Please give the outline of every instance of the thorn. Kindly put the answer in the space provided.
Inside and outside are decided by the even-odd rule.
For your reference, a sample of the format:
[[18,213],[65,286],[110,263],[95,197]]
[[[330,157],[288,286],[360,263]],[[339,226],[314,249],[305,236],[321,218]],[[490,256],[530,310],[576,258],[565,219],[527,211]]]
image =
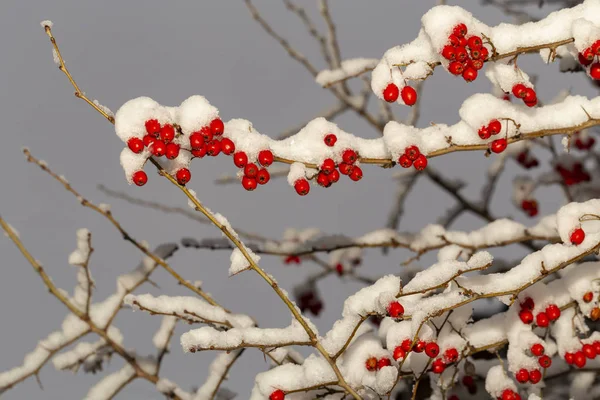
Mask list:
[[587,116],[589,120],[593,120],[594,119],[587,111],[582,105],[581,107],[582,109]]

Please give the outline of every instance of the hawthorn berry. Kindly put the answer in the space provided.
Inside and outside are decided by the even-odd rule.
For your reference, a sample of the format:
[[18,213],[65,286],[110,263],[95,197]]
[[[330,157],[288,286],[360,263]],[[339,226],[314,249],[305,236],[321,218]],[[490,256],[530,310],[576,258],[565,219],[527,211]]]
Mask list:
[[433,361],[431,369],[433,373],[438,374],[439,374],[443,373],[446,367],[442,359],[437,359]]
[[474,81],[477,78],[478,74],[478,73],[476,69],[471,67],[468,67],[463,71],[462,76],[465,81],[470,82]]
[[141,171],[136,171],[132,176],[132,181],[138,186],[142,186],[146,184],[148,179],[146,174],[145,172],[140,170]]
[[591,310],[590,314],[590,318],[592,321],[596,321],[600,319],[600,309],[599,307],[595,307]]
[[525,94],[523,97],[523,99],[526,104],[534,102],[537,103],[537,95],[534,89],[532,88],[526,88],[525,90]]
[[573,359],[573,364],[575,365],[579,368],[583,368],[586,364],[587,360],[584,352],[580,350],[575,353]]
[[385,101],[388,102],[395,102],[398,98],[400,93],[399,90],[398,86],[393,83],[389,83],[386,87],[383,92],[383,96]]
[[460,46],[461,41],[460,41],[459,37],[453,34],[450,34],[448,38],[450,45],[454,47]]
[[405,149],[405,153],[407,156],[411,161],[415,161],[419,156],[421,154],[418,147],[413,145],[414,146],[410,146]]
[[153,144],[155,140],[158,140],[155,137],[149,134],[143,137],[143,142],[144,146],[149,147]]
[[600,341],[594,341],[593,344],[592,344],[597,355],[600,355]]
[[234,143],[231,139],[227,138],[222,138],[221,141],[221,151],[226,155],[231,155],[235,150],[235,145]]
[[459,356],[459,354],[456,348],[448,348],[444,353],[444,357],[448,363],[453,363],[457,361]]
[[324,137],[324,141],[327,146],[332,147],[334,146],[337,141],[337,137],[335,134],[329,133]]
[[132,138],[128,140],[127,144],[130,150],[135,153],[138,154],[142,152],[144,148],[144,141],[136,137],[132,137]]
[[413,162],[412,161],[407,154],[404,154],[399,158],[398,163],[400,165],[404,168],[408,168],[412,166]]
[[547,355],[542,355],[538,360],[538,362],[541,367],[545,369],[550,367],[552,363],[552,362],[551,358]]
[[213,135],[218,136],[222,135],[224,131],[224,125],[223,121],[219,118],[215,118],[217,119],[213,119],[210,123],[210,129],[213,134]]
[[259,152],[258,157],[258,162],[263,166],[267,167],[271,165],[273,163],[274,159],[273,153],[270,150],[266,149]]
[[418,340],[413,349],[416,353],[420,353],[424,351],[426,346],[426,344],[424,341],[420,340]]
[[474,379],[473,377],[469,375],[465,375],[462,380],[462,382],[465,387],[469,387],[474,386]]
[[201,158],[205,156],[207,152],[207,146],[205,145],[204,144],[201,148],[197,149],[193,149],[191,152],[194,157],[196,157]]
[[455,57],[457,61],[462,63],[468,58],[468,54],[465,48],[461,46],[455,48]]
[[592,79],[596,80],[600,80],[600,63],[595,63],[591,65],[590,70],[590,75]]
[[193,150],[202,148],[203,147],[205,143],[204,136],[199,132],[195,132],[190,135],[190,145]]
[[490,138],[491,134],[488,126],[482,126],[478,131],[478,133],[479,137],[483,140]]
[[216,139],[209,142],[206,147],[207,147],[207,154],[214,157],[218,156],[218,155],[221,151],[221,141],[217,139]]
[[176,173],[176,178],[179,184],[181,185],[185,185],[191,179],[191,175],[190,171],[186,168],[180,168]]
[[180,147],[178,144],[172,143],[168,143],[166,146],[166,150],[165,154],[168,159],[172,160],[178,157],[180,151]]
[[600,56],[600,40],[596,40],[591,47],[593,54]]
[[308,194],[310,190],[310,186],[308,181],[306,179],[302,178],[303,179],[299,179],[295,182],[294,187],[296,191],[299,195],[303,196]]
[[470,66],[473,68],[478,71],[478,70],[482,69],[484,64],[482,59],[474,59],[470,61]]
[[151,135],[157,135],[159,132],[161,128],[159,121],[155,119],[150,119],[145,122],[145,124],[146,132]]
[[524,324],[530,324],[533,322],[534,316],[533,318],[533,313],[529,310],[522,310],[519,312],[519,316],[521,320]]
[[270,174],[267,169],[263,168],[261,168],[258,172],[256,176],[256,181],[257,179],[258,184],[263,185],[269,182],[270,178]]
[[450,395],[452,396],[448,397],[448,400],[460,400],[458,396],[456,395]]
[[586,292],[583,296],[582,298],[585,303],[590,303],[593,299],[593,293],[591,292]]
[[464,23],[460,23],[453,27],[452,34],[453,34],[460,38],[465,36],[466,35],[468,31],[467,27]]
[[365,366],[368,371],[375,371],[377,368],[378,361],[377,361],[376,357],[369,357],[365,362]]
[[537,343],[533,345],[532,345],[530,349],[532,354],[536,356],[540,356],[544,354],[545,350],[544,346],[542,344],[538,343]]
[[536,319],[536,324],[540,327],[544,328],[549,326],[549,322],[550,322],[548,315],[544,312],[541,312],[537,314]]
[[357,154],[354,150],[350,149],[346,149],[342,154],[342,158],[344,163],[350,164],[354,164],[358,158]]
[[478,36],[472,36],[467,39],[468,46],[472,49],[478,49],[482,47],[483,45],[482,39]]
[[391,361],[389,358],[385,357],[382,358],[377,361],[377,368],[378,370],[391,365]]
[[508,389],[505,389],[502,393],[500,400],[516,400],[516,398],[515,394],[512,390]]
[[349,175],[350,179],[354,181],[358,181],[362,179],[363,175],[362,169],[360,167],[356,166],[354,166],[350,174]]
[[535,384],[539,382],[540,381],[542,377],[542,373],[540,372],[541,371],[536,369],[529,372],[529,380],[530,382]]
[[497,154],[502,152],[506,149],[507,145],[507,140],[504,138],[500,138],[502,139],[497,139],[492,142],[490,148],[491,151]]
[[[590,48],[586,49],[582,52],[578,54],[578,62],[584,66],[587,66],[591,64],[593,60],[593,55],[592,53]],[[591,59],[588,58],[588,56],[591,56]]]
[[352,172],[353,166],[350,164],[344,163],[340,163],[339,165],[339,169],[340,173],[344,175],[348,175]]
[[415,168],[417,171],[421,171],[425,169],[427,166],[428,162],[427,157],[422,154],[420,154],[414,162],[413,164]]
[[529,381],[529,372],[525,369],[523,368],[519,370],[518,371],[515,376],[516,380],[521,383],[527,383],[525,382]]
[[175,136],[175,131],[174,127],[170,124],[166,124],[160,129],[160,133],[159,135],[160,139],[167,143],[173,140]]
[[414,105],[417,101],[417,93],[415,89],[413,87],[409,86],[404,86],[401,92],[401,96],[403,101],[406,105],[410,106]]
[[559,318],[561,314],[561,310],[560,309],[557,305],[553,304],[551,304],[546,308],[545,313],[547,314],[550,321],[554,321],[558,319]]
[[577,228],[572,232],[570,236],[570,240],[572,244],[577,245],[581,244],[584,241],[585,237],[585,233],[583,229],[579,228]]
[[252,191],[256,189],[258,184],[257,179],[253,177],[245,176],[242,179],[242,186],[248,191]]
[[412,342],[410,339],[406,339],[401,342],[401,348],[407,353],[411,351],[412,347]]
[[330,182],[328,176],[323,172],[319,172],[317,176],[317,183],[321,186],[326,187],[330,186]]
[[401,318],[404,312],[404,308],[399,302],[395,301],[393,301],[388,305],[387,310],[389,316],[393,318]]
[[570,365],[573,364],[574,360],[574,354],[569,352],[566,352],[564,356],[565,362]]
[[439,347],[437,343],[433,342],[429,342],[426,346],[425,348],[425,352],[428,357],[433,358],[437,357],[437,356],[439,353]]
[[520,304],[521,308],[532,310],[535,306],[534,300],[530,297],[526,297],[523,303]]
[[158,157],[162,157],[166,152],[166,144],[161,140],[156,140],[152,143],[151,147],[151,151],[154,156]]
[[480,60],[487,60],[489,53],[488,49],[485,47],[481,47],[480,52],[481,53]]
[[239,168],[244,168],[248,162],[248,158],[245,152],[235,152],[233,156],[234,165]]
[[285,396],[284,392],[282,390],[278,389],[270,393],[269,400],[284,400]]
[[245,166],[244,171],[245,176],[252,178],[255,178],[258,172],[258,167],[257,165],[253,163],[250,163]]
[[406,351],[400,346],[396,346],[393,353],[393,358],[396,360],[400,359],[404,359],[406,356]]
[[334,169],[335,171],[335,163],[332,159],[328,158],[329,159],[325,159],[321,165],[320,170],[325,174],[330,174]]
[[519,98],[523,98],[526,96],[527,90],[528,89],[524,84],[518,83],[519,84],[515,84],[512,89],[512,93],[517,97]]
[[210,128],[211,127],[206,126],[201,128],[200,133],[203,135],[205,143],[206,142],[210,142],[212,139],[213,141],[213,136],[214,136]]
[[455,48],[453,46],[447,45],[442,49],[441,55],[448,60],[454,60],[456,56]]
[[338,275],[341,276],[342,276],[344,272],[344,268],[342,264],[341,263],[337,263],[339,264],[336,264],[335,269]]
[[338,181],[340,177],[340,173],[338,170],[334,169],[328,176],[330,182],[333,183],[337,182]]
[[593,345],[589,344],[585,344],[582,346],[582,350],[586,357],[590,359],[593,359],[597,356],[596,351]]
[[488,129],[491,135],[494,135],[499,134],[502,128],[502,124],[497,120],[492,120],[488,125]]
[[449,72],[454,75],[460,75],[462,74],[464,70],[464,64],[458,61],[454,61],[450,63],[448,67]]

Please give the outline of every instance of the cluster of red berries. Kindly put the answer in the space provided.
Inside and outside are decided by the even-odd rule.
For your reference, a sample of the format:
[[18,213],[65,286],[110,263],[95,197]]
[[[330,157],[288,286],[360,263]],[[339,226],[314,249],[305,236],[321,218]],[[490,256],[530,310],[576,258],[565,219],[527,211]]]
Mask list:
[[532,355],[538,357],[538,362],[541,367],[545,369],[550,367],[552,363],[552,359],[547,355],[545,354],[545,350],[544,346],[540,343],[536,343],[531,346],[530,351]]
[[535,217],[538,213],[539,212],[538,203],[535,199],[525,199],[524,201],[523,199],[521,206],[524,212],[530,217]]
[[525,104],[529,107],[534,107],[537,103],[537,95],[534,89],[526,86],[522,83],[516,83],[512,88],[512,92],[516,98],[521,98]]
[[274,160],[274,156],[270,150],[266,149],[260,151],[258,154],[257,161],[262,168],[255,163],[249,163],[247,154],[242,151],[237,152],[233,154],[233,161],[235,165],[243,171],[243,175],[241,183],[244,188],[249,191],[252,191],[256,189],[258,185],[263,185],[269,182],[270,178],[270,174],[266,168],[272,164]]
[[502,392],[501,396],[497,397],[497,400],[521,400],[521,396],[517,393],[515,392],[511,389],[506,389]]
[[587,359],[595,359],[600,353],[600,341],[595,341],[590,344],[583,344],[582,348],[575,352],[569,352],[565,353],[564,358],[566,363],[570,365],[574,365],[579,368],[582,368],[586,365]]
[[484,47],[481,37],[475,35],[467,37],[468,30],[466,24],[460,23],[454,27],[448,38],[448,44],[443,47],[441,53],[444,58],[450,61],[448,71],[454,75],[462,75],[463,79],[468,82],[474,81],[478,77],[478,72],[483,66],[488,57],[488,50]]
[[593,147],[595,143],[595,139],[589,135],[585,140],[581,138],[581,136],[580,131],[576,131],[575,133],[574,131],[575,141],[575,147],[579,150],[588,150]]
[[410,106],[414,105],[417,101],[418,96],[416,90],[412,87],[407,85],[403,87],[401,92],[398,86],[393,83],[389,83],[384,90],[383,93],[384,100],[388,102],[396,102],[400,95],[402,99],[406,105]]
[[573,230],[570,236],[570,240],[572,244],[577,245],[581,244],[584,241],[585,237],[585,232],[582,228],[578,228],[574,230]]
[[499,134],[502,128],[502,126],[501,122],[496,119],[491,120],[488,124],[489,125],[483,126],[478,130],[478,134],[481,139],[486,140],[490,138],[491,136]]
[[284,400],[285,396],[285,394],[282,390],[278,389],[270,393],[269,400]]
[[540,370],[536,369],[529,371],[527,369],[521,368],[523,369],[518,370],[515,376],[518,382],[523,383],[531,382],[531,383],[535,384],[539,382],[542,378],[542,374]]
[[[444,352],[443,357],[435,359],[432,363],[431,368],[432,372],[438,374],[443,373],[447,366],[454,363],[458,360],[459,356],[458,351],[454,348],[449,348]],[[428,354],[430,357],[432,355]]]
[[591,180],[590,176],[584,168],[582,163],[577,162],[572,165],[572,171],[561,165],[556,165],[555,169],[560,175],[565,185],[569,186],[583,182],[587,182]]
[[318,316],[323,308],[323,303],[320,298],[316,295],[314,291],[307,291],[299,295],[298,301],[298,305],[301,311],[304,312],[307,310],[311,312],[313,315]]
[[365,362],[365,366],[368,371],[375,371],[391,365],[391,361],[389,358],[385,357],[380,358],[378,361],[376,357],[369,357]]
[[[555,304],[551,304],[546,307],[545,311],[539,312],[535,317],[535,321],[537,326],[544,328],[548,327],[550,322],[556,320],[560,317],[561,313],[560,308]],[[531,324],[534,320],[534,316],[532,311],[535,305],[533,299],[529,297],[527,297],[524,302],[520,304],[521,309],[519,313],[519,317],[524,324]]]
[[522,166],[527,169],[530,169],[534,167],[537,167],[539,164],[538,160],[533,156],[532,156],[528,150],[524,150],[518,154],[516,159],[518,163]]
[[427,166],[428,162],[427,157],[421,153],[418,147],[413,145],[406,148],[403,153],[398,160],[398,164],[405,168],[409,168],[413,165],[416,170],[420,171],[424,170]]
[[[584,66],[590,66],[590,76],[595,80],[600,80],[600,62],[597,61],[600,56],[600,40],[597,40],[593,45],[580,52],[578,56],[579,62]],[[593,61],[596,60],[596,62]]]
[[[427,342],[418,339],[413,348],[411,339],[404,339],[399,346],[396,346],[393,352],[393,356],[395,360],[403,359],[407,356],[409,352],[413,351],[416,353],[420,353],[424,352],[430,358],[434,358],[438,356],[440,351],[438,344],[433,341]],[[453,356],[453,352],[449,354],[454,358],[454,360],[458,359],[458,352],[454,349],[449,349],[445,352],[448,353],[449,350],[453,350],[456,352],[456,356]],[[445,369],[445,363],[444,366]]]

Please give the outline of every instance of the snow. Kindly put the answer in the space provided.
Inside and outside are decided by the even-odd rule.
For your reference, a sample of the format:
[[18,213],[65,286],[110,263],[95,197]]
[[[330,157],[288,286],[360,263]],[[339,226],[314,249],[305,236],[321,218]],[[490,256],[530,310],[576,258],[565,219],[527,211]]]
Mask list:
[[378,59],[356,58],[342,61],[339,69],[321,71],[316,77],[316,82],[321,86],[325,87],[337,82],[351,77],[360,75],[364,72],[371,70],[376,66],[379,61]]
[[230,366],[240,354],[240,350],[235,351],[219,353],[211,364],[210,364],[208,376],[203,385],[198,390],[193,398],[195,400],[209,400],[213,399],[214,394],[221,382],[222,377],[227,377],[227,372]]
[[135,370],[128,364],[127,364],[119,370],[102,378],[97,384],[93,386],[87,394],[84,400],[109,400],[130,380],[136,376]]
[[166,316],[161,320],[161,324],[158,330],[153,337],[153,343],[155,347],[159,350],[167,349],[168,347],[170,338],[177,322],[177,318],[173,316]]
[[48,27],[51,28],[53,27],[53,22],[50,20],[44,20],[40,22],[40,25],[44,28]]

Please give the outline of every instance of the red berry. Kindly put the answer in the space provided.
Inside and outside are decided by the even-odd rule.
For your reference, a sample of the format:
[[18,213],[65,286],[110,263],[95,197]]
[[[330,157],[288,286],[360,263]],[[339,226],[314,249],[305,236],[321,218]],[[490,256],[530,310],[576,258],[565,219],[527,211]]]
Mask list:
[[334,169],[328,176],[330,183],[334,183],[338,181],[340,177],[340,174],[338,170]]
[[256,178],[258,184],[263,185],[269,182],[270,178],[270,173],[265,168],[261,168],[258,172]]
[[595,41],[591,47],[592,52],[596,55],[600,56],[600,40]]
[[451,46],[455,47],[459,46],[461,42],[458,36],[452,34],[450,35],[449,35],[448,39]]
[[341,263],[337,263],[339,264],[336,264],[335,269],[338,275],[341,276],[342,276],[344,272],[344,268],[342,264]]
[[448,400],[460,400],[458,396],[456,395],[450,395],[452,396],[448,397]]
[[221,151],[221,141],[217,139],[214,139],[207,144],[207,154],[214,157],[218,156],[218,155]]
[[159,132],[161,127],[159,122],[155,119],[150,119],[145,122],[145,127],[148,134],[156,136]]
[[319,172],[317,176],[317,183],[321,186],[326,187],[330,186],[330,182],[328,176],[323,172]]
[[191,152],[194,157],[196,157],[201,158],[205,156],[207,152],[207,146],[205,145],[204,144],[201,148],[197,149],[193,149]]
[[412,161],[406,153],[399,157],[398,164],[402,166],[403,168],[407,168],[411,167],[413,162]]
[[462,63],[468,58],[468,54],[466,49],[464,47],[460,46],[456,48],[455,49],[455,57],[457,61]]
[[452,34],[453,34],[460,38],[460,37],[464,37],[467,33],[468,32],[467,27],[464,23],[460,23],[453,27]]
[[473,377],[469,375],[465,375],[462,380],[463,385],[466,387],[470,387],[474,386],[474,379]]
[[250,163],[245,166],[244,171],[245,176],[252,178],[255,178],[258,172],[258,167],[257,165],[253,163]]
[[526,101],[524,102],[526,106],[531,107],[529,108],[534,107],[537,105],[537,99],[534,100],[530,102]]
[[375,371],[377,368],[378,361],[377,360],[375,357],[369,357],[365,362],[365,366],[368,371]]
[[520,98],[524,98],[526,94],[527,87],[524,85],[520,83],[516,84],[515,84],[512,89],[512,93],[517,97]]
[[417,93],[415,89],[410,86],[404,86],[401,92],[401,96],[403,101],[406,105],[410,106],[414,105],[417,101]]
[[468,46],[472,49],[478,49],[482,47],[483,46],[482,39],[478,36],[472,36],[467,40]]
[[394,350],[393,354],[393,358],[396,360],[400,359],[404,359],[406,355],[406,351],[400,346],[397,346]]
[[166,152],[165,154],[168,159],[172,160],[178,157],[180,151],[180,147],[178,144],[172,143],[168,143],[166,146]]
[[165,124],[161,129],[159,135],[161,139],[162,140],[167,143],[173,140],[175,136],[175,131],[174,127],[170,124]]
[[525,298],[524,302],[520,304],[521,308],[532,310],[535,306],[534,300],[530,297],[526,297],[528,298]]
[[499,133],[500,132],[502,128],[502,124],[497,120],[492,120],[488,125],[488,129],[491,135],[495,135]]
[[446,367],[442,359],[437,359],[433,361],[431,369],[433,373],[438,374],[439,374],[443,373]]
[[589,344],[584,344],[582,347],[582,351],[585,355],[586,357],[590,359],[594,359],[596,356],[597,355],[595,349],[593,345]]
[[577,228],[572,232],[570,236],[570,240],[572,244],[577,245],[581,244],[584,241],[585,237],[585,233],[583,229],[579,228]]
[[363,175],[362,169],[360,167],[356,166],[354,166],[350,174],[349,175],[350,179],[354,181],[358,181],[362,179]]
[[[578,59],[579,63],[583,65],[583,66],[587,66],[591,64],[593,60],[593,54],[591,53],[591,49],[587,48],[583,53],[578,53]],[[587,56],[590,55],[592,56],[592,59],[588,59]]]
[[248,191],[252,191],[256,189],[258,183],[256,178],[252,177],[244,176],[242,179],[242,186]]
[[531,324],[533,321],[533,315],[531,311],[527,310],[522,310],[519,312],[519,316],[522,322],[526,324]]
[[324,139],[325,144],[330,147],[333,147],[337,141],[337,136],[334,134],[330,133],[326,135]]
[[448,60],[454,60],[456,56],[455,48],[453,46],[447,45],[442,49],[441,55]]
[[530,349],[532,354],[536,356],[540,356],[544,354],[545,350],[544,346],[542,344],[538,343],[537,343],[533,345],[532,345]]
[[391,365],[391,361],[389,358],[385,357],[380,359],[379,359],[377,363],[377,368],[378,370]]
[[547,307],[545,311],[550,321],[554,321],[558,319],[559,318],[561,314],[561,310],[560,309],[557,305],[553,304],[552,304]]
[[235,150],[235,145],[234,143],[231,139],[227,138],[222,138],[221,141],[221,151],[226,155],[231,155]]
[[200,133],[203,135],[205,143],[206,142],[210,142],[212,139],[213,141],[213,136],[214,136],[210,128],[211,127],[206,126],[202,128],[201,127]]
[[590,70],[590,76],[595,80],[600,80],[600,63],[595,63],[591,65]]
[[537,314],[536,319],[536,323],[538,326],[543,328],[548,327],[550,321],[547,314],[545,312],[541,312]]
[[239,168],[244,168],[248,161],[248,158],[245,152],[236,152],[233,156],[234,165],[235,165]]
[[600,341],[594,341],[593,344],[592,344],[597,355],[600,355]]
[[151,147],[151,151],[154,156],[158,157],[162,157],[166,152],[166,144],[161,140],[156,140],[152,143]]
[[355,151],[351,149],[346,149],[342,154],[342,158],[344,163],[350,164],[354,164],[356,162],[357,158],[358,157],[356,152]]
[[457,349],[453,348],[448,348],[444,353],[444,357],[448,363],[453,363],[457,361],[459,356]]
[[270,393],[269,400],[284,400],[285,396],[284,392],[282,390],[278,389]]
[[140,139],[136,137],[132,137],[132,138],[128,140],[127,144],[130,150],[135,153],[138,154],[142,152],[144,147],[144,142]]
[[418,340],[413,349],[414,352],[419,353],[423,352],[425,350],[426,344],[424,341],[420,340]]
[[504,151],[506,149],[507,145],[507,140],[503,138],[492,141],[490,148],[492,152],[496,153],[500,153]]
[[218,136],[223,134],[224,130],[224,124],[220,118],[215,118],[217,119],[213,119],[210,123],[210,129],[213,134],[213,135]]
[[148,179],[146,174],[145,172],[140,170],[141,171],[136,171],[132,176],[132,181],[138,186],[142,186],[146,184]]
[[393,83],[391,83],[387,85],[388,86],[384,89],[383,94],[384,100],[388,102],[394,102],[398,99],[399,95],[399,88]]
[[181,185],[185,185],[191,179],[191,175],[190,171],[186,168],[180,168],[176,173],[176,178],[179,184]]
[[481,54],[480,56],[480,60],[487,60],[489,53],[489,52],[486,47],[481,47],[483,48],[479,49]]
[[401,318],[404,312],[404,308],[399,302],[395,301],[393,301],[388,305],[387,310],[389,316],[393,318]]
[[542,373],[540,372],[541,371],[536,369],[529,372],[529,380],[530,382],[535,384],[539,382],[540,381],[542,377]]
[[518,371],[515,376],[518,382],[523,383],[527,383],[525,382],[529,381],[529,372],[525,369],[523,368],[519,370]]
[[591,292],[586,292],[583,296],[583,301],[586,303],[590,303],[593,299],[593,293]]
[[478,134],[481,139],[486,140],[486,139],[490,138],[491,134],[489,130],[488,126],[483,126],[478,130]]
[[204,136],[199,132],[195,132],[190,135],[190,145],[193,150],[195,149],[199,149],[203,147],[205,143]]
[[545,369],[550,367],[552,363],[552,362],[551,358],[547,355],[542,355],[538,360],[540,366]]
[[537,95],[534,89],[532,88],[526,88],[525,90],[525,94],[523,98],[524,102],[527,103],[532,103],[537,102]]
[[345,175],[349,175],[352,171],[354,167],[351,165],[346,163],[343,163],[339,164],[339,170],[341,174]]
[[328,158],[329,159],[325,159],[321,165],[320,170],[325,174],[329,174],[333,171],[334,171],[336,167],[335,163],[332,159]]
[[574,360],[574,354],[569,352],[566,352],[564,356],[565,362],[570,365],[571,364],[573,364]]
[[426,355],[431,358],[436,358],[439,353],[439,348],[438,344],[434,342],[431,342],[426,345],[425,350]]
[[143,143],[146,147],[150,147],[157,139],[153,136],[149,134],[143,137]]
[[302,179],[297,180],[294,185],[294,187],[296,191],[299,195],[303,196],[309,193],[310,189],[310,187],[309,183],[306,179],[302,178]]
[[501,400],[516,400],[516,398],[515,394],[512,390],[508,389],[505,389],[502,393]]
[[462,75],[463,79],[468,82],[472,82],[473,81],[477,78],[478,74],[477,70],[476,69],[471,67],[467,67],[463,72]]
[[267,167],[271,165],[273,163],[274,159],[273,153],[270,150],[266,149],[268,150],[263,150],[259,152],[258,157],[258,162],[263,166]]
[[459,75],[463,73],[464,67],[462,63],[458,61],[454,61],[450,63],[448,67],[449,72],[454,75]]
[[409,160],[414,161],[418,158],[421,153],[420,152],[418,147],[413,145],[414,146],[410,146],[405,149],[405,153]]
[[470,61],[470,66],[476,70],[478,70],[482,69],[484,64],[482,60],[480,59],[474,59]]
[[577,366],[579,368],[583,368],[586,364],[587,360],[586,359],[585,353],[582,351],[578,351],[574,354],[573,363],[573,364]]
[[413,164],[415,168],[417,171],[421,171],[425,169],[427,166],[428,162],[427,157],[422,154],[420,154]]

